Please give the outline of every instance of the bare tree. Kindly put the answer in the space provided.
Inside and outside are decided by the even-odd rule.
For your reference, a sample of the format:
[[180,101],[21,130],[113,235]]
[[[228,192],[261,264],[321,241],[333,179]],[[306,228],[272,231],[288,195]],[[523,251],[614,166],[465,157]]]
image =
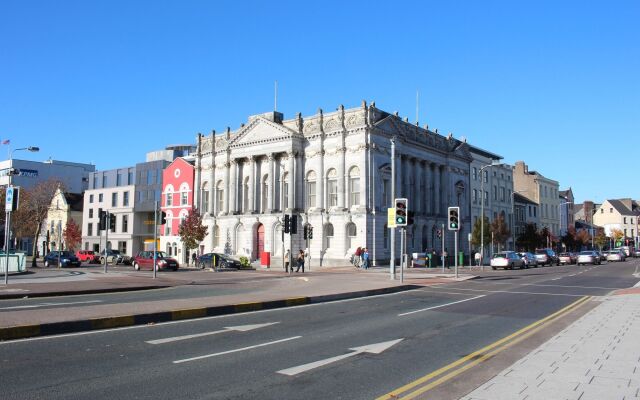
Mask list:
[[57,188],[61,186],[61,183],[52,179],[48,179],[37,184],[31,188],[27,189],[23,189],[20,195],[20,204],[18,210],[12,215],[12,225],[17,237],[33,237],[33,249],[32,267],[36,266],[38,238],[50,207],[52,199],[55,193]]
[[498,242],[498,246],[499,252],[502,245],[504,245],[510,236],[510,231],[505,221],[504,214],[500,213],[496,219],[492,222],[491,227],[491,231],[493,234],[494,240],[497,244]]

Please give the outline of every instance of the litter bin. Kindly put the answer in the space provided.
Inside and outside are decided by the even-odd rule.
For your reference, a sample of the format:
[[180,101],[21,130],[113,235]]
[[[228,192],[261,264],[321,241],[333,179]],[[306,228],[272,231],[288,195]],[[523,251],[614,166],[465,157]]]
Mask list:
[[459,260],[458,264],[459,266],[463,266],[465,265],[464,262],[464,252],[460,251],[459,254]]
[[270,266],[270,252],[265,252],[264,250],[261,254],[260,261],[261,259],[261,266],[266,266],[268,269]]
[[427,253],[428,263],[428,267],[431,268],[432,268],[432,255],[431,253]]

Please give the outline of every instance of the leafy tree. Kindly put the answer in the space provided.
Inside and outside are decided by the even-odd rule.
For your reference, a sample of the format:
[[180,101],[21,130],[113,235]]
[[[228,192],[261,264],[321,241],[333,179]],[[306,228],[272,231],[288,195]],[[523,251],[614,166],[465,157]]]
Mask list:
[[74,251],[81,242],[82,237],[81,230],[78,224],[76,224],[74,220],[70,219],[67,223],[65,228],[63,232],[63,237],[66,248],[72,251]]
[[528,251],[533,251],[539,246],[540,238],[536,228],[535,224],[529,222],[525,227],[524,231],[518,238],[516,243],[519,248],[524,248]]
[[601,249],[606,245],[609,243],[609,238],[607,237],[602,229],[599,229],[594,238],[594,243],[599,247],[597,248]]
[[580,244],[581,246],[588,245],[591,241],[591,235],[586,229],[582,229],[576,232],[576,242]]
[[501,246],[505,245],[506,242],[510,236],[510,231],[505,221],[504,214],[500,213],[496,219],[495,219],[491,225],[491,232],[493,235],[494,242],[498,243],[498,249],[500,252]]
[[[481,241],[481,231],[482,227],[480,217],[475,222],[473,227],[471,243],[476,247],[480,247]],[[484,236],[483,238],[485,248],[490,244],[491,237],[490,232],[490,225],[489,220],[485,215],[484,220]]]
[[548,228],[549,227],[545,227],[540,231],[539,235],[538,246],[546,247],[550,247],[551,245],[551,234]]
[[571,251],[575,250],[575,249],[578,244],[575,227],[571,226],[567,228],[567,233],[561,238],[561,242],[565,245],[567,250],[571,250]]
[[621,240],[623,237],[624,239],[624,234],[622,230],[614,228],[611,231],[611,237],[615,245],[615,242]]
[[197,248],[198,244],[202,242],[207,234],[207,228],[203,225],[201,216],[197,209],[191,209],[188,214],[183,223],[181,224],[178,232],[181,239],[186,248],[187,254],[189,254],[189,250]]

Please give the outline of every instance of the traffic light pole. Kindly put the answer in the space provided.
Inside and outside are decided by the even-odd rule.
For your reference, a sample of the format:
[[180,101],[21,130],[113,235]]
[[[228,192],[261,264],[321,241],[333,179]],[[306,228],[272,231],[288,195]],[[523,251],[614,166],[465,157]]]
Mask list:
[[[391,201],[394,201],[393,207],[395,207],[395,142],[395,135],[391,139]],[[391,232],[390,233],[390,279],[395,281],[395,227],[389,228]]]
[[154,243],[153,247],[154,251],[153,262],[153,278],[156,279],[157,275],[157,270],[156,266],[157,258],[157,226],[158,206],[158,202],[157,199],[154,203]]
[[105,242],[104,255],[105,253],[104,260],[104,271],[105,275],[107,273],[108,255],[108,236],[110,221],[111,216],[109,212],[107,210],[106,214],[105,229]]
[[442,247],[442,251],[441,255],[442,261],[442,273],[444,273],[445,269],[445,240],[446,236],[444,224],[442,224],[442,239],[441,243]]
[[454,262],[455,270],[455,278],[458,278],[458,230],[454,231],[454,239],[455,237],[454,244],[454,254],[455,264]]

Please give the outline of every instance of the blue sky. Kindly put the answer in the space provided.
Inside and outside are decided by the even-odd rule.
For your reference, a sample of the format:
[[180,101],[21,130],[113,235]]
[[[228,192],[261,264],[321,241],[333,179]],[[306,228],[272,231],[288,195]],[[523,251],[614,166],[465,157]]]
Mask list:
[[627,197],[640,198],[640,185],[636,184],[639,165],[640,87],[640,1],[432,1],[362,2],[120,1],[0,1],[0,139],[10,139],[12,148],[38,144],[41,153],[20,153],[20,157],[35,160],[54,159],[94,163],[98,169],[108,169],[143,162],[145,153],[169,144],[194,142],[196,133],[238,127],[250,115],[272,110],[274,80],[279,81],[278,109],[291,119],[297,112],[310,116],[320,108],[330,111],[341,105],[357,107],[362,99],[375,100],[378,107],[415,120],[416,89],[420,91],[420,123],[468,139],[470,143],[502,155],[507,163],[525,159],[530,168],[560,182],[561,190],[572,186],[577,201]]

